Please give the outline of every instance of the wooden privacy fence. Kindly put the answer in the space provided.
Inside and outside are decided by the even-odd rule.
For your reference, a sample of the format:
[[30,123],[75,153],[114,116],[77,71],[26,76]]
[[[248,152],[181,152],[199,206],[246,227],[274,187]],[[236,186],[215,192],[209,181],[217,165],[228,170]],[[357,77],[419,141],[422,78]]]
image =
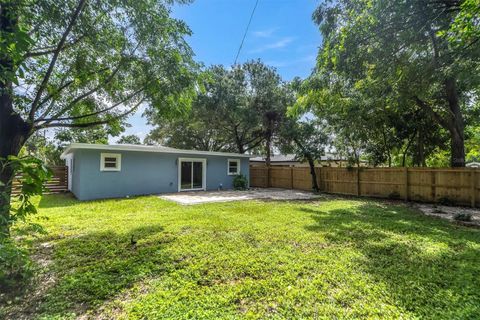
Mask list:
[[[68,167],[64,166],[52,166],[48,168],[50,168],[53,173],[52,178],[45,184],[45,188],[47,189],[46,193],[60,193],[68,191]],[[21,185],[21,180],[22,176],[20,175],[15,177],[13,184],[12,193],[17,195],[20,191]]]
[[[417,167],[411,168],[348,168],[316,167],[318,185],[321,192],[350,195],[396,199],[403,199],[407,201],[432,202],[451,204],[475,206],[480,207],[480,170],[472,168],[442,168],[438,169]],[[273,187],[306,190],[312,190],[312,182],[309,167],[266,167],[250,166],[250,186],[255,187]]]

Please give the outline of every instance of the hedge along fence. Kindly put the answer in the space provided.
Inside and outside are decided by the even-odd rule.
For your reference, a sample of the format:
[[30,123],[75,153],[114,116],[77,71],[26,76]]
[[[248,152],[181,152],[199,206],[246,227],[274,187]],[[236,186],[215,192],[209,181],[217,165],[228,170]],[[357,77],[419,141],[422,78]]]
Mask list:
[[[318,185],[321,192],[350,195],[396,199],[403,199],[407,201],[432,202],[438,203],[464,205],[475,207],[480,207],[480,171],[473,168],[423,168],[419,167],[409,168],[346,168],[316,167]],[[250,186],[255,187],[273,187],[306,190],[312,190],[312,182],[309,167],[266,167],[250,166]]]
[[[68,167],[64,166],[52,166],[48,168],[50,168],[53,174],[50,180],[46,182],[44,186],[46,189],[45,193],[60,193],[68,191]],[[21,188],[21,182],[22,176],[18,174],[13,181],[12,188],[12,194],[16,195],[20,192]]]

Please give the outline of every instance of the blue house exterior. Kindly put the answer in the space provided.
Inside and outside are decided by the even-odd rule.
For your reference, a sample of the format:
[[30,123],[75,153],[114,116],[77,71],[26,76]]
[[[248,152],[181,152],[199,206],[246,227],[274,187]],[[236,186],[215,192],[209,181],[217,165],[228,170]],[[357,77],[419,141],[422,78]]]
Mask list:
[[69,190],[80,200],[87,200],[107,198],[117,198],[130,196],[200,190],[233,189],[233,178],[239,174],[249,177],[249,155],[230,153],[182,150],[164,147],[132,145],[103,145],[74,143],[66,148],[61,157],[65,159],[69,175]]

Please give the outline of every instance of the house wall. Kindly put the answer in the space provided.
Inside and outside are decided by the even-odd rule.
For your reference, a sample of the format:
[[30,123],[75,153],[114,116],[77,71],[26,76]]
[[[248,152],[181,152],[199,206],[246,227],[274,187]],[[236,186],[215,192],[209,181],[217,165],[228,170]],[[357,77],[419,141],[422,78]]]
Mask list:
[[[72,191],[79,200],[87,200],[105,198],[111,198],[151,194],[178,192],[178,158],[199,158],[207,160],[206,169],[206,190],[217,190],[221,182],[223,189],[231,189],[234,176],[227,175],[227,159],[241,159],[241,174],[249,178],[249,159],[229,156],[212,156],[200,155],[129,151],[76,149],[74,153],[74,161]],[[121,153],[121,171],[100,171],[100,153]]]

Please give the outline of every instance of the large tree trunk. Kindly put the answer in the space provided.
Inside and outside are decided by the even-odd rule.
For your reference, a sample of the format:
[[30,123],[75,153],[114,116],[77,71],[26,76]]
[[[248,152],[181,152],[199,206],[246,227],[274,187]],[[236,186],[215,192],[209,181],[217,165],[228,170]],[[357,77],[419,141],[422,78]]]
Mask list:
[[409,140],[408,138],[407,144],[403,152],[402,159],[402,167],[405,167],[406,165],[406,161],[407,153],[410,148],[411,144],[415,138],[416,136],[416,128],[411,138]]
[[306,158],[309,164],[311,177],[312,177],[312,188],[316,193],[320,190],[317,182],[317,178],[315,170],[315,161],[310,152],[303,146],[302,142],[295,138],[293,139],[296,145],[302,150],[303,156],[305,158]]
[[460,132],[458,130],[455,130],[451,131],[451,166],[454,167],[465,167],[465,158],[464,137],[463,132],[464,131]]
[[[10,218],[10,208],[11,184],[14,174],[12,166],[7,166],[5,161],[9,155],[18,155],[19,152],[31,130],[30,126],[26,124],[20,116],[14,112],[13,107],[12,93],[13,91],[11,79],[3,79],[0,83],[0,237],[9,236]],[[14,2],[7,2],[0,5],[0,31],[5,34],[12,33],[18,25],[18,18],[16,12],[18,3]],[[14,72],[14,63],[8,52],[4,51],[0,53],[0,69],[6,74]]]
[[312,179],[312,188],[314,192],[318,192],[319,191],[319,187],[317,182],[317,178],[315,169],[315,165],[314,160],[310,155],[306,155],[306,157],[308,161],[310,169],[310,171]]
[[451,77],[444,80],[444,85],[446,100],[448,108],[446,117],[443,117],[434,111],[432,107],[417,97],[414,98],[419,106],[430,113],[437,122],[450,133],[451,147],[451,156],[450,163],[452,167],[465,167],[464,127],[464,120],[460,106],[456,82],[455,78]]
[[417,166],[422,167],[426,167],[425,157],[424,154],[425,154],[424,149],[424,142],[422,136],[423,136],[422,131],[422,129],[419,130],[417,137],[417,156],[416,162]]
[[274,128],[274,117],[271,113],[267,115],[266,125],[266,129],[264,134],[265,142],[265,154],[266,152],[265,160],[266,166],[269,167],[271,162],[271,155],[272,143]]
[[239,131],[238,133],[237,126],[234,126],[234,131],[233,131],[235,139],[235,144],[237,148],[237,152],[241,154],[243,154],[245,151],[243,142],[240,138]]
[[451,167],[465,167],[465,158],[464,135],[464,122],[458,98],[458,94],[455,79],[449,77],[445,82],[445,86],[446,94],[450,111],[449,131],[451,136]]
[[17,156],[21,148],[24,144],[30,133],[30,126],[17,114],[13,112],[11,96],[5,86],[0,86],[1,93],[0,94],[0,233],[3,235],[9,235],[9,224],[11,189],[11,184],[14,173],[11,166],[5,165],[7,157],[11,155]]
[[[31,132],[31,126],[26,123],[13,109],[13,104],[12,95],[13,91],[11,79],[3,79],[0,83],[0,237],[9,235],[10,219],[10,210],[11,184],[14,174],[13,167],[6,165],[7,158],[11,155],[17,156],[21,148]],[[0,30],[4,33],[10,33],[14,31],[18,24],[18,20],[16,12],[18,4],[14,1],[0,4]],[[14,64],[8,52],[0,52],[0,69],[14,73]]]
[[265,159],[265,163],[267,167],[270,167],[271,163],[271,137],[267,137],[265,147],[266,154]]

